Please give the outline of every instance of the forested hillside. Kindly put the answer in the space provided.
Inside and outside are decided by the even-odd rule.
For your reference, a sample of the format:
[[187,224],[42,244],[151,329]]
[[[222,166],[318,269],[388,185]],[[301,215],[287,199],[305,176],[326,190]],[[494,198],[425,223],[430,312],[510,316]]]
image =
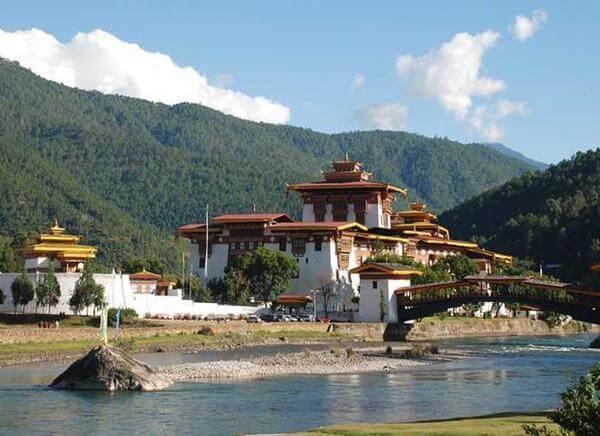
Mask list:
[[296,215],[299,211],[298,197],[285,195],[285,183],[319,179],[319,171],[346,152],[363,162],[376,178],[409,188],[412,197],[425,201],[435,210],[444,210],[467,198],[530,170],[532,166],[496,152],[483,145],[465,145],[448,140],[398,132],[358,132],[329,135],[289,126],[280,126],[244,121],[198,105],[184,104],[173,106],[73,89],[42,79],[14,63],[0,60],[0,173],[6,182],[0,186],[0,234],[11,235],[19,231],[42,231],[55,216],[68,225],[71,230],[82,233],[87,242],[100,244],[102,263],[112,265],[125,255],[154,253],[164,259],[171,245],[165,245],[177,225],[202,219],[204,207],[208,202],[212,213],[247,211],[255,204],[258,211],[287,211]]
[[591,263],[600,261],[600,149],[579,154],[550,168],[544,172],[525,175],[473,198],[440,216],[440,221],[451,228],[453,237],[478,240],[486,247],[533,260],[537,263],[563,265],[560,269],[547,271],[568,280],[580,279],[588,275]]

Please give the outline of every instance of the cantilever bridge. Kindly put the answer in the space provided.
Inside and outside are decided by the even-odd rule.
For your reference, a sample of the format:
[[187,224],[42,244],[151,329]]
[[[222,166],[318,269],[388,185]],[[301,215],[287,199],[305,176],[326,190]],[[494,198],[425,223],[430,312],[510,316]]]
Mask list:
[[600,323],[600,291],[584,290],[569,284],[552,282],[539,281],[530,277],[518,276],[468,276],[461,280],[455,281],[412,286],[398,289],[394,292],[397,298],[398,316],[399,322],[430,316],[448,309],[466,304],[483,302],[520,303],[536,306],[545,311],[552,311],[571,316],[575,319],[583,322]]

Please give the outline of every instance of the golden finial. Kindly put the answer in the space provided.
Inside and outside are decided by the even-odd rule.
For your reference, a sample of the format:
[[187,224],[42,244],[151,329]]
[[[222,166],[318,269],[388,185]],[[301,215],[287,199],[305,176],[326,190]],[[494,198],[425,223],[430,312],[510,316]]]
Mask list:
[[57,235],[63,233],[65,229],[59,226],[57,219],[55,218],[53,227],[51,227],[51,233],[55,235]]

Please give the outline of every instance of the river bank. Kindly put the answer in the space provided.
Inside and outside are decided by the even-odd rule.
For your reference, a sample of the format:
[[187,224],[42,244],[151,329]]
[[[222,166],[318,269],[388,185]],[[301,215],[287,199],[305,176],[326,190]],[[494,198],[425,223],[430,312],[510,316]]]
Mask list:
[[[294,344],[298,345],[327,344],[338,348],[344,343],[381,342],[386,328],[384,324],[348,323],[325,324],[319,323],[266,323],[250,324],[244,321],[211,322],[201,321],[145,321],[121,327],[117,340],[115,328],[108,329],[112,343],[130,352],[196,352],[237,349],[267,345]],[[98,328],[89,326],[89,321],[74,319],[59,328],[42,329],[30,324],[0,325],[0,366],[45,361],[61,361],[76,358],[98,343],[99,337]],[[414,324],[405,336],[407,341],[437,341],[452,338],[495,336],[544,335],[563,335],[580,333],[586,329],[592,332],[600,332],[597,325],[590,326],[575,322],[563,327],[550,327],[546,322],[523,319],[483,319],[447,317],[443,319],[431,317]]]
[[548,417],[548,413],[542,412],[538,413],[504,413],[475,417],[458,418],[445,420],[425,421],[402,423],[387,423],[343,424],[320,428],[301,433],[292,433],[296,436],[307,435],[354,435],[358,436],[379,435],[437,435],[457,436],[470,435],[499,435],[524,434],[523,425],[545,426],[550,430],[558,432],[559,426],[553,423]]
[[490,319],[459,317],[429,317],[413,324],[405,339],[411,341],[428,341],[453,338],[480,337],[521,336],[558,336],[583,333],[600,333],[600,325],[594,324],[589,324],[573,321],[563,326],[553,326],[545,321],[520,318],[498,318]]

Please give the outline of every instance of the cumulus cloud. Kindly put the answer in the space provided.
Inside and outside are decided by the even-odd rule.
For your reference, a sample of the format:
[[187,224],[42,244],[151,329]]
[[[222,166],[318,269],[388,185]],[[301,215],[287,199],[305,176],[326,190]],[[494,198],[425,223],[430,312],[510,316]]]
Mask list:
[[353,93],[360,89],[364,87],[366,79],[364,75],[362,74],[357,74],[354,78],[351,84],[351,92]]
[[221,87],[226,87],[232,85],[234,82],[234,78],[232,74],[226,73],[222,73],[217,76],[214,82],[216,86]]
[[525,103],[518,101],[501,100],[491,107],[486,105],[477,106],[469,115],[467,121],[472,131],[478,132],[485,140],[491,142],[498,141],[504,137],[504,129],[499,125],[499,121],[509,116],[518,115],[526,115],[531,112]]
[[405,107],[397,103],[385,103],[383,104],[377,104],[364,107],[356,111],[354,115],[357,120],[365,127],[383,130],[401,130],[406,129],[406,125],[408,113],[408,109]]
[[79,33],[66,43],[59,42],[53,35],[37,29],[26,31],[7,32],[0,30],[0,56],[18,62],[40,76],[69,86],[111,94],[119,94],[169,104],[185,102],[199,103],[230,115],[250,120],[274,123],[287,123],[290,118],[290,110],[285,106],[262,96],[254,97],[219,86],[210,85],[206,77],[193,68],[178,66],[168,55],[147,51],[136,44],[125,42],[102,30],[97,30],[87,33]]
[[435,99],[445,108],[460,118],[465,118],[473,103],[472,98],[476,96],[489,96],[505,89],[504,82],[484,75],[481,71],[482,59],[488,49],[492,47],[500,36],[498,32],[488,31],[472,35],[468,33],[458,33],[450,41],[422,56],[414,57],[410,54],[397,57],[396,62],[396,70],[398,77],[406,83],[406,88],[409,94]]
[[500,121],[508,116],[523,115],[530,113],[524,102],[501,100],[490,103],[482,104],[476,100],[484,97],[488,99],[505,90],[505,83],[484,73],[482,61],[485,55],[495,44],[500,37],[499,33],[490,30],[476,34],[462,33],[455,34],[451,40],[421,56],[415,57],[409,54],[396,57],[396,73],[404,85],[407,94],[432,99],[439,103],[442,107],[468,126],[469,130],[478,134],[488,141],[496,141],[502,138],[504,134]]
[[532,37],[547,20],[547,14],[544,9],[537,9],[532,14],[531,18],[521,15],[517,15],[513,24],[509,28],[515,39],[519,41],[524,41]]

